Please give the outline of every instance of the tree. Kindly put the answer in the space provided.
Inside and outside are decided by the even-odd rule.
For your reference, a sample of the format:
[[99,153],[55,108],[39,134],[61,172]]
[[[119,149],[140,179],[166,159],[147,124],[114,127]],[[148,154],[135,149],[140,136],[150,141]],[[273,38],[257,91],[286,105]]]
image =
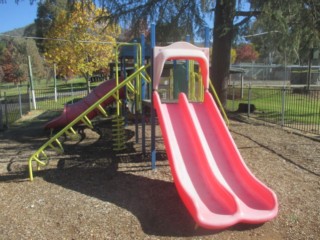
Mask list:
[[[270,58],[268,62],[287,62],[297,64],[308,64],[311,49],[320,47],[320,1],[302,0],[297,1],[288,0],[282,1],[270,0],[261,7],[261,14],[250,30],[249,33],[257,36],[249,39],[257,48],[261,54],[261,56],[267,59]],[[264,34],[260,36],[259,34]]]
[[[229,74],[231,46],[236,32],[241,25],[249,21],[250,18],[258,13],[257,11],[244,12],[240,11],[236,12],[236,0],[231,0],[227,1],[223,0],[210,1],[188,0],[175,1],[157,0],[149,0],[145,1],[133,0],[124,0],[120,1],[116,0],[101,1],[112,13],[106,17],[101,17],[101,19],[112,19],[117,22],[120,18],[124,21],[129,20],[135,29],[139,28],[140,20],[145,18],[150,22],[155,22],[161,31],[156,34],[167,39],[156,39],[159,41],[165,41],[180,40],[182,35],[190,34],[192,41],[196,34],[203,36],[204,29],[206,25],[205,18],[212,15],[214,10],[214,23],[213,34],[214,38],[213,45],[212,64],[210,75],[219,97],[223,105],[226,105],[227,95],[227,83],[229,78]],[[234,22],[238,16],[244,16],[244,18],[236,24]]]
[[117,25],[104,23],[99,23],[94,20],[99,16],[108,14],[105,9],[97,8],[89,1],[87,1],[87,5],[83,6],[79,3],[75,3],[73,10],[69,12],[63,10],[59,12],[50,30],[46,36],[46,38],[51,39],[45,42],[45,47],[46,51],[45,55],[48,62],[56,63],[59,71],[59,74],[68,77],[73,74],[76,75],[81,74],[87,81],[89,91],[89,78],[92,74],[95,71],[106,67],[113,58],[113,48],[116,42],[116,38],[120,33],[120,29]]
[[236,61],[239,62],[245,62],[249,61],[251,62],[257,60],[257,59],[259,55],[257,51],[254,48],[252,44],[241,44],[236,50],[236,56],[237,54]]
[[18,63],[19,58],[20,59],[18,55],[19,53],[16,48],[11,39],[9,39],[6,47],[3,51],[3,55],[2,53],[0,60],[0,64],[2,69],[3,78],[2,76],[4,82],[12,82],[16,84],[22,81],[26,80],[26,75],[23,70],[23,65]]
[[[161,0],[147,0],[143,1],[137,0],[98,0],[99,4],[109,10],[108,14],[103,14],[99,17],[99,21],[116,22],[120,20],[124,23],[129,22],[132,29],[141,29],[140,25],[146,22],[155,22],[161,31],[161,33],[165,32],[166,34],[161,34],[157,32],[159,36],[167,39],[157,39],[161,41],[169,41],[176,40],[175,35],[179,41],[183,35],[189,34],[192,41],[196,35],[203,35],[206,24],[205,18],[212,15],[213,10],[215,13],[214,28],[213,32],[214,37],[212,61],[211,77],[222,102],[225,106],[226,100],[226,93],[229,70],[231,45],[237,26],[234,26],[234,20],[237,15],[235,10],[236,6],[236,0],[232,0],[226,1],[222,0],[210,1],[188,0],[173,1]],[[74,0],[67,0],[71,4],[77,4],[81,2],[82,7],[90,5],[93,1],[82,0],[78,1]],[[253,14],[245,12],[245,20],[248,21]],[[178,36],[174,33],[179,29]],[[171,39],[166,38],[167,36]]]
[[[2,66],[0,66],[0,84],[3,80],[4,76],[4,72]],[[0,93],[0,95],[1,95],[1,94]]]
[[[248,26],[249,20],[253,17],[262,15],[267,19],[271,20],[274,16],[278,16],[276,24],[273,24],[273,28],[281,24],[286,33],[294,29],[306,37],[300,39],[309,43],[304,46],[315,44],[319,38],[319,11],[320,13],[319,1],[309,0],[246,0],[242,1],[230,0],[213,0],[209,1],[189,0],[170,1],[164,0],[99,0],[98,2],[104,7],[109,8],[110,15],[101,16],[100,19],[112,19],[116,22],[120,19],[124,22],[129,22],[138,30],[142,19],[150,22],[154,22],[158,25],[166,24],[168,27],[172,22],[175,27],[170,30],[175,31],[177,27],[183,31],[179,34],[189,33],[192,39],[195,34],[200,34],[206,24],[204,20],[207,13],[210,15],[210,10],[214,12],[214,21],[213,36],[214,36],[211,75],[212,80],[223,105],[226,105],[227,93],[227,84],[229,72],[231,44],[238,31],[243,30],[242,26]],[[237,7],[241,2],[249,3],[251,8],[247,11],[236,11]],[[294,21],[294,16],[301,9],[301,13],[298,13],[300,17]],[[281,22],[287,17],[291,18],[293,21]],[[288,39],[288,35],[283,35],[284,42]],[[83,5],[88,4],[86,0],[81,0]],[[67,0],[70,2],[79,2],[75,0]],[[284,45],[287,50],[289,45]],[[277,13],[278,9],[284,9],[282,10]]]
[[190,35],[192,40],[195,36],[195,34],[203,33],[206,23],[205,18],[206,12],[213,8],[213,1],[184,0],[178,1],[154,0],[138,1],[140,0],[121,0],[123,1],[115,0],[101,0],[100,3],[109,10],[110,14],[106,16],[102,16],[98,19],[116,22],[121,21],[125,23],[129,23],[130,27],[136,35],[140,33],[141,25],[143,26],[147,23],[155,22],[157,25],[157,36],[162,36],[164,31],[167,38],[163,37],[158,41],[172,41],[174,37],[181,36]]
[[0,66],[2,67],[3,75],[3,80],[7,82],[11,82],[18,83],[27,80],[28,72],[28,56],[30,56],[32,60],[32,66],[33,74],[36,78],[41,79],[46,76],[46,72],[44,66],[44,62],[42,58],[39,54],[35,41],[31,39],[15,38],[1,38],[0,57]]
[[32,57],[31,58],[32,64],[32,68],[33,76],[39,80],[45,78],[47,74],[45,67],[45,63],[43,57],[41,57],[37,47],[36,44],[35,40],[31,39],[27,39],[17,38],[15,40],[14,38],[14,43],[17,49],[18,53],[16,57],[16,60],[26,74],[28,73],[28,56]]
[[213,84],[216,90],[222,104],[224,106],[226,105],[227,97],[227,85],[229,77],[230,55],[232,42],[234,31],[234,27],[233,23],[235,16],[235,10],[236,2],[235,0],[225,1],[221,0],[217,0],[215,9],[214,28],[214,35],[212,60],[212,67],[210,73],[211,79],[213,80]]
[[[38,5],[37,13],[37,17],[35,20],[34,24],[30,25],[25,31],[25,35],[30,36],[37,36],[37,38],[44,38],[48,33],[53,22],[61,10],[68,10],[68,0],[46,0],[44,1],[40,1]],[[44,40],[40,39],[37,39],[37,45],[38,47],[40,52],[43,53],[44,51]]]

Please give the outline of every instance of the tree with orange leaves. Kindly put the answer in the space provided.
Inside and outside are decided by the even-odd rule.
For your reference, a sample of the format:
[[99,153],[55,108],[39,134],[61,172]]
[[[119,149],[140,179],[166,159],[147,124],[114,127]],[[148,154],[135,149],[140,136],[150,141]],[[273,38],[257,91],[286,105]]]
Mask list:
[[118,37],[120,33],[120,27],[114,24],[100,23],[96,21],[97,17],[107,13],[106,9],[97,8],[93,3],[84,6],[77,2],[74,6],[71,12],[61,10],[58,14],[50,30],[46,36],[48,39],[45,43],[45,56],[48,61],[56,64],[60,75],[67,77],[71,75],[81,75],[87,80],[89,92],[89,77],[97,70],[107,67],[109,62],[113,60],[113,50],[116,43],[116,37]]
[[236,62],[251,62],[257,60],[259,56],[258,52],[255,50],[253,45],[251,44],[241,44],[236,50]]

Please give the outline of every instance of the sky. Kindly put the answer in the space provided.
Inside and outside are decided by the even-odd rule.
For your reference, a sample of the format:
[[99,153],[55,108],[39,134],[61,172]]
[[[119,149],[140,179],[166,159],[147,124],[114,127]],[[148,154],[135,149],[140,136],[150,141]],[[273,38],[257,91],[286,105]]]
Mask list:
[[34,2],[31,6],[29,0],[23,0],[18,3],[20,4],[16,4],[14,0],[6,0],[7,3],[1,3],[1,0],[0,3],[0,33],[1,33],[25,26],[30,24],[33,23],[35,18],[36,18],[37,12],[37,8],[38,4]]
[[[7,0],[3,1],[0,0],[0,33],[23,27],[33,23],[37,15],[37,9],[39,0],[31,5],[29,0],[20,0],[19,4],[15,4],[15,0]],[[207,19],[208,26],[212,28],[213,26],[213,19]],[[248,10],[249,6],[246,2],[240,7],[244,10]],[[1,3],[6,2],[7,3]]]

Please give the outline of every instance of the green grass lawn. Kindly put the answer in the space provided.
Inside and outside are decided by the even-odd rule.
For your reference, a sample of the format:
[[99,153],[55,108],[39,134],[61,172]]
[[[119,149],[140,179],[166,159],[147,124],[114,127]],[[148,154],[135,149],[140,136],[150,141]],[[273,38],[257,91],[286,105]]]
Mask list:
[[[84,78],[78,77],[74,78],[67,81],[59,79],[57,79],[57,91],[60,92],[64,92],[69,91],[73,88],[74,89],[81,90],[81,89],[85,90],[87,85],[86,86],[86,81]],[[0,82],[0,88],[1,96],[5,96],[3,95],[6,94],[6,96],[11,96],[18,95],[20,90],[21,95],[27,93],[29,84],[29,82],[27,81],[20,84],[16,85],[12,83],[6,83]],[[49,92],[54,90],[54,80],[52,79],[48,80],[42,79],[44,80],[35,80],[34,82],[34,86],[35,90],[40,89],[45,92],[45,91]],[[102,82],[94,82],[89,84],[93,88],[100,84]]]
[[[248,104],[248,100],[250,96],[250,104],[255,104],[256,110],[252,117],[258,117],[273,122],[279,122],[283,120],[287,123],[296,122],[303,124],[320,124],[320,90],[312,90],[308,93],[304,92],[296,93],[291,89],[284,90],[280,88],[256,87],[252,87],[249,95],[249,89],[245,88],[243,92],[243,98],[240,100],[240,88],[230,89],[229,90],[227,105],[227,109],[233,111],[237,110],[239,103],[243,103]],[[49,81],[44,80],[40,81],[35,81],[36,96],[40,97],[37,103],[37,108],[45,110],[48,109],[63,109],[63,106],[67,103],[72,103],[84,97],[86,95],[77,95],[77,91],[86,90],[86,83],[84,78],[75,78],[68,81],[57,80],[57,87],[58,93],[69,92],[75,93],[71,96],[61,95],[56,103],[53,97],[48,98],[45,100],[40,100],[42,96],[48,95],[53,96],[54,86],[53,80]],[[21,86],[21,87],[6,83],[1,85],[1,95],[6,91],[6,96],[18,96],[19,91],[23,94],[27,93],[27,84]],[[92,89],[93,88],[102,82],[96,82],[91,84]]]
[[[262,118],[272,118],[276,121],[284,116],[284,122],[290,122],[294,121],[296,122],[308,124],[320,124],[320,92],[312,90],[308,93],[295,93],[290,89],[282,90],[281,88],[277,89],[273,88],[252,88],[250,92],[250,101],[248,101],[249,97],[249,89],[244,89],[243,99],[235,98],[235,100],[229,99],[227,102],[227,109],[235,111],[240,103],[246,103],[254,104],[256,108],[255,116]],[[282,114],[284,110],[284,115]]]

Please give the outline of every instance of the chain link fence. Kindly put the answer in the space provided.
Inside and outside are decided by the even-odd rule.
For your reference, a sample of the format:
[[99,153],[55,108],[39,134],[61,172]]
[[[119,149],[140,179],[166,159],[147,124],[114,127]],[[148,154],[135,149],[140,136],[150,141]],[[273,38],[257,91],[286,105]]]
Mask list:
[[[32,95],[30,89],[28,85],[19,85],[15,87],[9,86],[11,87],[2,88],[0,99],[0,130],[3,130],[7,128],[13,123],[32,110],[62,110],[65,104],[73,103],[81,99],[87,95],[87,88],[86,83],[78,83],[74,85],[72,84],[66,84],[55,92],[53,87],[37,87],[34,89],[35,97],[33,101]],[[35,103],[33,102],[35,99]]]
[[284,86],[255,86],[249,85],[242,88],[238,85],[230,85],[228,91],[228,97],[227,110],[246,114],[249,118],[256,118],[264,121],[299,130],[320,136],[320,88],[316,88],[308,89],[304,86],[300,87]]
[[25,114],[27,114],[30,110],[30,100],[28,91],[26,86],[22,86],[18,85],[15,89],[11,90],[11,92],[16,92],[15,94],[7,96],[7,92],[5,91],[0,93],[0,130],[2,130],[8,128],[10,124],[11,124],[19,119]]

